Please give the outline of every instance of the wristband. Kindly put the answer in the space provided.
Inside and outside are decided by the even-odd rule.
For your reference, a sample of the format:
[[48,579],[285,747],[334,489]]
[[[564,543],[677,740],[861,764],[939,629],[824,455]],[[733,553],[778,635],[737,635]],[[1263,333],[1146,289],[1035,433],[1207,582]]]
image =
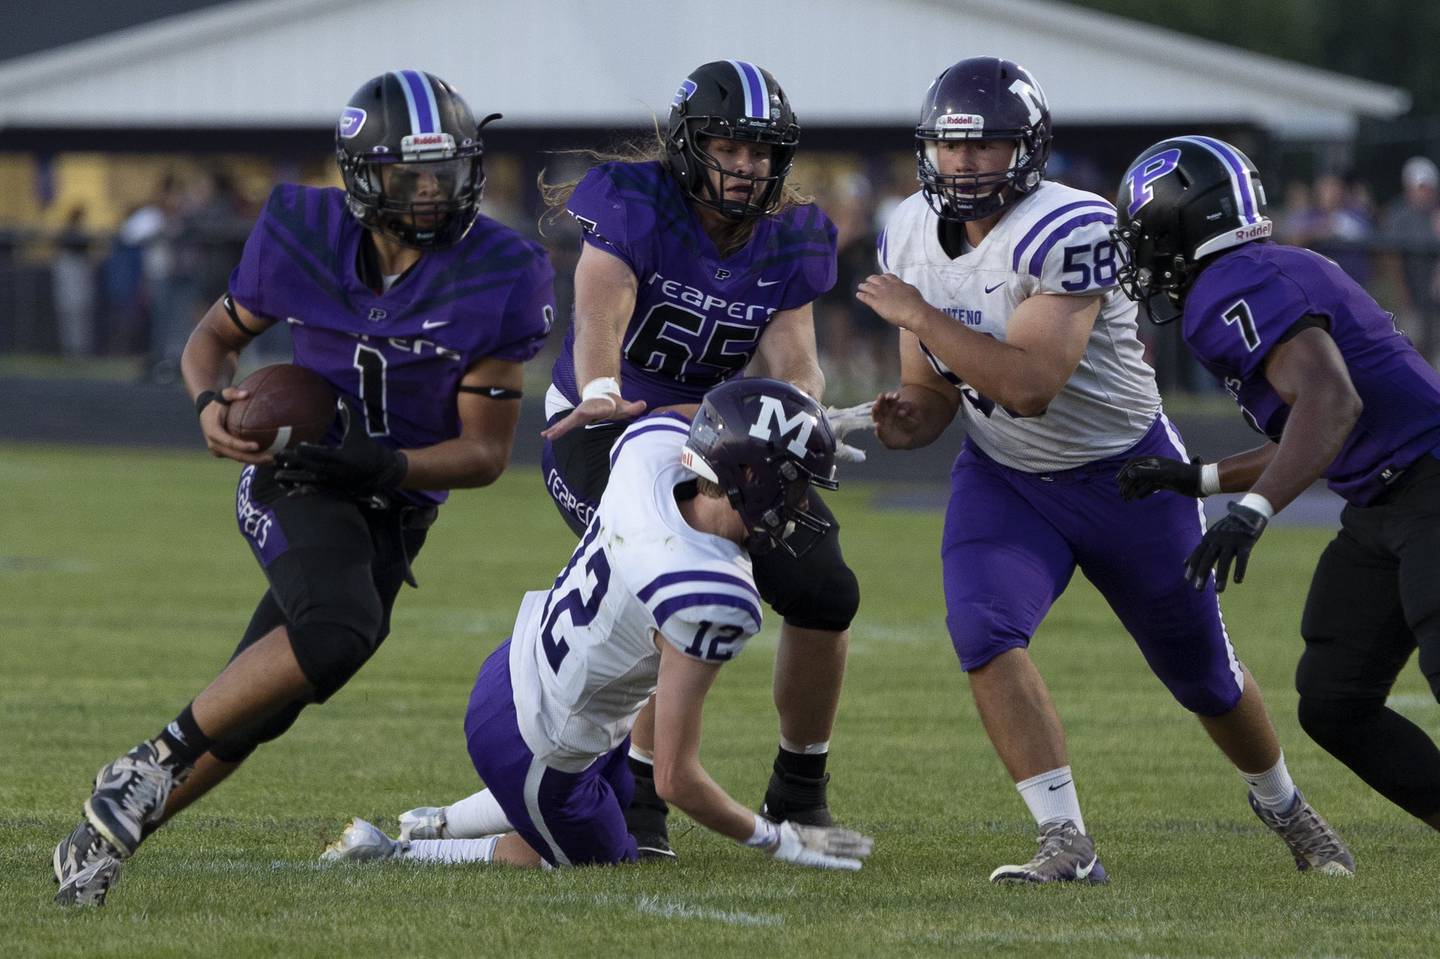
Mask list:
[[195,403],[196,413],[198,417],[211,402],[218,402],[222,405],[228,406],[229,402],[222,397],[217,391],[211,390],[204,390],[196,396]]
[[739,842],[743,846],[764,850],[768,850],[778,844],[780,838],[778,826],[757,814],[755,818],[755,830],[749,838]]
[[1218,470],[1218,463],[1210,463],[1201,465],[1199,485],[1200,495],[1205,496],[1213,495],[1221,492]]
[[622,393],[618,379],[614,377],[598,377],[588,382],[581,391],[581,402],[596,398],[620,397]]
[[1273,517],[1275,512],[1273,507],[1265,496],[1249,491],[1238,502],[1238,506],[1245,507],[1261,514],[1267,521]]

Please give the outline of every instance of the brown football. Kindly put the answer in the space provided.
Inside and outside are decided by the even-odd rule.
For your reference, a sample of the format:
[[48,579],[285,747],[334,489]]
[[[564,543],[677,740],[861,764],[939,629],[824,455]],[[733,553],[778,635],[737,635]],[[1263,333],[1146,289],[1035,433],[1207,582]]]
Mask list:
[[238,384],[238,388],[249,392],[249,397],[231,403],[226,414],[226,430],[234,436],[260,444],[262,450],[273,453],[301,442],[316,442],[322,439],[336,417],[336,397],[329,383],[315,371],[291,364],[275,364],[255,371]]

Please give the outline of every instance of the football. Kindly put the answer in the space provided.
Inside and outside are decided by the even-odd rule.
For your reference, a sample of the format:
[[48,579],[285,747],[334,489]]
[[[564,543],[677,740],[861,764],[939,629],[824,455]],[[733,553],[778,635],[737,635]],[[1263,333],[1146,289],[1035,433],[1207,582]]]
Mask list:
[[226,430],[236,437],[260,444],[262,450],[273,453],[301,442],[315,442],[322,439],[336,416],[336,395],[326,379],[314,371],[291,364],[275,364],[255,371],[238,384],[238,388],[249,392],[249,397],[232,402],[226,414]]

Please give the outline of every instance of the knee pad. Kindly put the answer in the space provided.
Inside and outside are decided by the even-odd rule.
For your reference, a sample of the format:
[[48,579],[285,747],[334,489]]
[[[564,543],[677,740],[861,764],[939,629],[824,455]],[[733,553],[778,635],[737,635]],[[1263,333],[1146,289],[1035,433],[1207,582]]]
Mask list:
[[300,668],[315,690],[314,702],[323,703],[349,680],[373,654],[381,638],[379,624],[342,623],[331,620],[291,624],[289,631],[290,642]]
[[246,759],[260,745],[278,738],[292,726],[308,702],[301,701],[287,705],[274,715],[254,728],[214,743],[209,751],[219,760],[229,763],[239,763]]
[[840,563],[825,570],[824,574],[812,579],[796,577],[784,584],[772,604],[776,612],[782,616],[786,623],[799,628],[838,632],[848,629],[858,609],[860,598],[858,579],[848,566]]

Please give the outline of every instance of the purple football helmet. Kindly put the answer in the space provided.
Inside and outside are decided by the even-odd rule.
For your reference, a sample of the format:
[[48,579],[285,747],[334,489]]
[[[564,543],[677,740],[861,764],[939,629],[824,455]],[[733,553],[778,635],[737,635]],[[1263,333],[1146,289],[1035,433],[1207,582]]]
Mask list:
[[[942,218],[958,221],[982,220],[999,212],[1019,195],[1031,193],[1040,184],[1049,157],[1052,134],[1050,114],[1044,92],[1028,70],[1013,61],[992,57],[980,57],[959,61],[937,77],[926,93],[916,131],[918,177],[928,204]],[[995,173],[944,175],[938,171],[939,142],[950,140],[1010,140],[1016,144],[1009,168]]]
[[[836,437],[823,411],[816,401],[788,383],[762,378],[735,378],[708,392],[691,424],[681,463],[698,475],[719,485],[748,529],[744,545],[751,554],[762,554],[778,546],[798,557],[811,547],[832,527],[828,521],[806,510],[810,486],[831,490],[839,488],[834,476]],[[812,534],[798,545],[788,539],[799,528]]]
[[[422,71],[402,70],[376,76],[358,89],[340,115],[336,130],[336,157],[348,196],[349,211],[366,227],[411,248],[430,249],[452,245],[464,236],[476,218],[485,182],[480,128],[500,116],[493,114],[477,125],[469,107],[455,89],[441,79]],[[381,173],[389,166],[389,177]]]
[[1122,290],[1156,324],[1169,323],[1181,315],[1185,296],[1203,259],[1236,246],[1269,237],[1273,230],[1264,189],[1254,165],[1245,154],[1224,141],[1204,136],[1182,136],[1161,141],[1141,153],[1124,174],[1117,197],[1117,226],[1110,232],[1124,255],[1117,279]]

